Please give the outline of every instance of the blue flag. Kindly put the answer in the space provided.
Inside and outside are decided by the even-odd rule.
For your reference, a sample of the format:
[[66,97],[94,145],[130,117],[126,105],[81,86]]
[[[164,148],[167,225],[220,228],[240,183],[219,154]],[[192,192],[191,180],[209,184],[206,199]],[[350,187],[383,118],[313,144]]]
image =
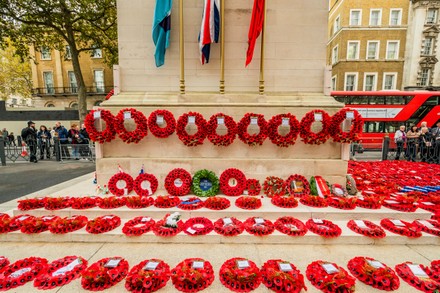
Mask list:
[[166,50],[169,46],[169,40],[171,25],[171,16],[172,0],[156,0],[156,4],[153,23],[152,35],[154,43],[156,47],[155,54],[155,58],[156,66],[159,67],[163,65],[165,61],[165,54]]

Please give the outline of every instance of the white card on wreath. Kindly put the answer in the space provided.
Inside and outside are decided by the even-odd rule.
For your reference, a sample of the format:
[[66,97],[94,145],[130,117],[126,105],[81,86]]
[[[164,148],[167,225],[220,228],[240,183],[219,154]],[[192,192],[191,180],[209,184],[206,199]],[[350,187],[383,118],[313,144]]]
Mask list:
[[143,269],[146,270],[155,270],[159,264],[159,262],[157,262],[149,261],[144,267]]
[[396,226],[403,227],[407,226],[400,220],[393,219],[393,220],[390,221]]
[[131,119],[132,118],[131,113],[132,112],[127,111],[125,112],[124,113],[124,120]]
[[156,124],[160,125],[164,123],[164,117],[161,115],[157,115],[156,118]]
[[320,122],[318,121],[323,121],[323,117],[322,113],[314,113],[314,121]]
[[109,268],[114,268],[118,266],[122,259],[110,259],[104,266],[104,267]]
[[425,226],[429,229],[435,229],[435,226],[433,225],[429,222],[425,220],[418,220],[416,221]]
[[18,218],[19,221],[23,221],[30,217],[31,216],[20,216],[22,217]]
[[289,272],[293,270],[292,265],[291,267],[290,263],[285,263],[279,262],[278,264],[281,271],[285,272]]
[[380,262],[376,260],[367,260],[368,263],[373,267],[377,269],[380,268],[385,268],[385,266]]
[[385,200],[383,201],[389,204],[399,204],[399,202],[394,200]]
[[94,119],[100,119],[101,117],[101,111],[95,111],[93,114]]
[[323,224],[324,223],[322,219],[317,218],[313,218],[312,221],[316,224]]
[[257,125],[258,123],[258,118],[256,117],[251,117],[250,120],[250,124],[253,125]]
[[195,116],[188,116],[188,124],[195,124],[196,118]]
[[195,230],[190,227],[190,229],[189,227],[186,231],[191,234],[195,234],[196,232],[196,230]]
[[102,218],[103,220],[112,219],[114,218],[114,216],[108,215],[106,216],[105,216]]
[[325,270],[327,274],[334,274],[339,272],[339,269],[334,266],[333,264],[329,263],[325,263],[321,265],[324,270]]
[[52,276],[55,276],[62,275],[73,270],[75,267],[76,266],[80,264],[80,260],[81,259],[77,258],[68,265],[63,267],[52,273]]
[[237,267],[240,269],[242,269],[250,267],[249,261],[247,260],[239,260],[241,261],[237,261]]
[[10,277],[15,278],[19,277],[28,272],[32,270],[31,268],[27,267],[25,268],[23,268],[14,272],[10,274]]
[[415,276],[424,278],[428,278],[428,276],[424,270],[419,266],[421,265],[411,264],[407,264],[407,265],[411,271]]
[[218,117],[217,119],[217,123],[218,125],[222,125],[225,124],[225,118],[223,117]]
[[430,202],[422,202],[422,204],[430,206],[436,205],[434,203]]
[[282,118],[282,126],[289,126],[290,119],[286,117]]
[[203,269],[204,267],[205,262],[203,261],[193,261],[192,266],[195,269]]
[[264,222],[266,221],[262,218],[254,218],[254,220],[257,225],[262,224],[266,223]]
[[350,120],[354,119],[354,112],[352,111],[347,111],[346,114],[346,119]]
[[143,217],[141,220],[142,224],[143,223],[147,222],[151,220],[151,217]]
[[232,218],[223,218],[224,227],[225,226],[232,225],[233,223],[234,222],[230,219]]
[[367,227],[365,223],[363,220],[354,220],[355,223],[359,228],[364,229],[368,229],[368,225]]

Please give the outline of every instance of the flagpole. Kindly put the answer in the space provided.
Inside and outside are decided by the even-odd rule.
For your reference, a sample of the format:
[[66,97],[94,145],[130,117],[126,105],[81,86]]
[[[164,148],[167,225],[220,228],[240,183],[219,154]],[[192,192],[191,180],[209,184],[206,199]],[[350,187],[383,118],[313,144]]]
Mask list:
[[260,66],[259,89],[259,93],[260,95],[264,95],[265,91],[264,72],[264,68],[265,48],[265,39],[266,19],[266,0],[263,0],[263,11],[264,15],[263,24],[261,35],[261,47]]
[[185,79],[184,60],[184,55],[185,57],[184,50],[184,29],[183,8],[183,0],[179,0],[179,12],[180,30],[179,35],[180,55],[180,94],[185,94]]
[[220,28],[221,47],[220,50],[221,54],[220,59],[221,74],[220,81],[220,86],[219,91],[220,89],[220,94],[224,94],[225,92],[225,79],[224,75],[225,61],[225,22],[224,24],[225,16],[225,0],[221,0],[221,10],[220,15],[221,13]]

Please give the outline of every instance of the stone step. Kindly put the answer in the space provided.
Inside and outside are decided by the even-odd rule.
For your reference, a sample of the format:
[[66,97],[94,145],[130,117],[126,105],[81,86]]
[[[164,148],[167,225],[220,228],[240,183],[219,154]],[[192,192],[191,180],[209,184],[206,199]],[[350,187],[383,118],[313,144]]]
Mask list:
[[[12,232],[5,234],[0,234],[0,242],[29,242],[34,243],[38,242],[51,243],[74,242],[101,243],[160,243],[193,244],[208,243],[215,244],[225,243],[234,244],[244,244],[248,243],[261,244],[284,244],[307,245],[440,245],[440,237],[424,233],[422,237],[414,239],[399,235],[386,231],[387,236],[382,239],[374,239],[360,235],[350,230],[346,225],[347,221],[334,221],[342,230],[341,236],[334,238],[325,238],[308,231],[307,234],[301,237],[292,237],[281,233],[276,230],[270,235],[261,237],[252,235],[245,231],[239,235],[231,237],[227,237],[220,235],[213,231],[207,235],[199,236],[190,236],[182,232],[173,237],[161,237],[157,236],[151,231],[140,236],[128,237],[122,233],[122,228],[127,219],[123,219],[121,226],[111,231],[101,234],[90,234],[86,232],[85,228],[74,232],[60,235],[51,233],[47,231],[39,234],[24,234],[19,231]],[[379,224],[378,220],[373,222]]]

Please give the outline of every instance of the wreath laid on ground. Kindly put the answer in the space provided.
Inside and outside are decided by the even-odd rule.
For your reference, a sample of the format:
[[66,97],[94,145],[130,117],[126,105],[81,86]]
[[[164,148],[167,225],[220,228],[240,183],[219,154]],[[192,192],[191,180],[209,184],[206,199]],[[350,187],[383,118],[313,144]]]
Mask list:
[[258,236],[264,236],[272,234],[275,228],[273,223],[269,220],[257,217],[251,217],[246,220],[243,224],[245,230],[250,234]]
[[[405,262],[395,266],[395,270],[398,275],[406,282],[411,286],[421,291],[426,292],[438,292],[440,289],[440,283],[430,278],[427,272],[422,265],[415,264],[411,262]],[[413,270],[416,270],[417,276],[415,273]]]
[[[158,181],[156,177],[154,175],[146,173],[143,173],[138,175],[136,179],[134,181],[134,190],[138,196],[148,196],[152,195],[157,191],[158,185]],[[142,185],[144,181],[149,183],[149,187],[145,188],[144,189]]]
[[128,208],[135,209],[146,208],[154,204],[154,200],[152,197],[146,196],[130,196],[125,198],[125,204]]
[[18,200],[18,209],[22,211],[35,210],[33,209],[43,208],[45,203],[45,198],[32,198],[30,199]]
[[131,268],[126,278],[125,287],[129,292],[143,293],[154,292],[166,286],[171,274],[169,265],[163,261],[158,259],[149,259],[143,261]]
[[[128,143],[139,143],[143,138],[147,136],[148,132],[148,126],[147,119],[142,112],[136,110],[132,108],[126,108],[119,111],[119,113],[115,116],[114,121],[114,126],[115,130],[120,138],[121,138],[123,142]],[[124,121],[128,119],[133,119],[136,125],[136,129],[132,131],[127,131],[124,125]]]
[[440,282],[440,260],[435,260],[431,262],[431,267],[428,269],[428,273],[430,277],[438,282],[439,280]]
[[385,231],[379,226],[370,221],[364,220],[350,220],[347,224],[348,228],[356,233],[372,238],[384,238],[386,235]]
[[223,210],[228,208],[229,206],[230,208],[230,202],[227,198],[215,196],[214,197],[210,197],[204,201],[204,207],[213,210]]
[[387,200],[383,200],[382,205],[383,206],[388,208],[391,209],[403,212],[414,212],[417,210],[418,206],[413,203],[403,203],[393,199],[385,199]]
[[7,216],[3,216],[0,220],[0,233],[6,233],[19,230],[21,227],[24,220],[36,218],[32,216],[27,214],[21,214],[23,215],[18,215],[11,218],[12,217]]
[[352,210],[356,208],[356,204],[357,198],[355,197],[341,197],[334,196],[327,198],[327,201],[328,205],[334,208],[345,210]]
[[189,197],[189,198],[180,202],[177,207],[180,209],[185,210],[196,210],[201,208],[204,207],[204,203],[200,198],[196,197]]
[[286,182],[281,178],[274,176],[268,176],[270,177],[266,177],[266,179],[263,184],[263,191],[265,195],[271,198],[272,197],[276,195],[284,195],[287,193],[287,189]]
[[174,236],[181,232],[184,228],[184,222],[180,220],[180,214],[178,213],[174,213],[172,214],[167,214],[163,219],[158,221],[154,224],[152,228],[155,235],[158,236],[165,237],[169,237]]
[[0,274],[3,271],[6,266],[10,264],[10,263],[9,259],[3,256],[0,256]]
[[420,201],[418,203],[418,208],[420,208],[428,211],[434,213],[440,210],[440,204],[438,203],[435,204],[431,202],[423,201],[424,202]]
[[92,196],[93,197],[74,197],[71,199],[72,203],[71,207],[74,209],[76,209],[80,210],[92,208],[97,206],[97,203],[99,199],[101,198]]
[[[359,136],[362,132],[364,121],[363,123],[363,119],[357,110],[348,108],[343,108],[332,116],[329,131],[331,136],[335,142],[344,143],[350,143],[359,141]],[[350,132],[344,132],[341,128],[341,123],[346,119],[351,121]],[[352,117],[349,117],[348,113],[352,113]]]
[[[238,135],[239,139],[250,146],[262,145],[264,141],[267,137],[267,123],[262,114],[246,113],[243,117],[238,124]],[[248,126],[255,121],[256,118],[256,123],[259,127],[259,133],[251,135],[248,132]]]
[[289,176],[285,182],[286,188],[289,194],[296,197],[301,197],[305,195],[309,195],[310,193],[310,185],[307,179],[303,176],[298,174],[294,174],[294,175]]
[[165,188],[170,195],[179,196],[185,195],[189,193],[191,189],[191,174],[187,171],[181,168],[175,168],[177,169],[174,169],[166,176],[165,181]]
[[20,229],[22,233],[29,234],[34,234],[43,232],[48,230],[50,225],[55,221],[59,219],[60,219],[60,217],[53,215],[48,215],[50,216],[36,217],[30,217],[23,221]]
[[[286,114],[279,114],[274,116],[269,120],[267,130],[268,136],[272,143],[280,147],[286,147],[293,146],[295,143],[300,130],[300,125],[298,121],[294,115],[288,113]],[[281,125],[290,128],[289,132],[284,136],[279,133],[278,129]]]
[[87,223],[86,230],[88,233],[95,234],[100,234],[108,232],[120,226],[121,222],[121,218],[115,215],[104,215],[106,216],[101,216],[94,218],[96,219],[91,220]]
[[238,198],[237,198],[235,202],[235,205],[240,208],[242,209],[249,210],[254,210],[260,208],[262,205],[261,199],[257,197],[251,196],[242,196]]
[[185,234],[192,236],[197,236],[209,234],[214,228],[213,223],[208,218],[202,217],[195,217],[187,220],[184,225],[184,229],[183,230]]
[[71,207],[72,202],[70,197],[46,197],[44,201],[44,208],[47,210],[57,210],[66,208]]
[[252,196],[256,196],[260,194],[261,190],[261,185],[258,179],[247,179],[246,184],[246,189],[248,193],[248,195]]
[[19,260],[11,264],[7,264],[2,270],[0,277],[0,291],[6,291],[24,285],[28,282],[33,280],[42,272],[46,269],[48,261],[46,259],[37,257],[31,257]]
[[[306,144],[311,144],[318,145],[322,144],[326,142],[330,136],[329,129],[331,125],[331,118],[325,111],[316,109],[309,112],[303,117],[300,123],[300,132],[299,134],[302,140]],[[322,130],[317,133],[311,132],[311,126],[314,122],[320,120],[322,124]]]
[[328,220],[314,219],[309,219],[306,223],[306,227],[312,232],[320,236],[327,238],[333,238],[338,237],[341,235],[342,231],[340,227],[332,222]]
[[395,272],[391,268],[380,262],[372,258],[366,257],[355,257],[348,262],[347,266],[352,275],[362,282],[379,290],[392,291],[399,289],[400,285],[400,281],[398,277]]
[[220,189],[225,195],[230,196],[237,196],[242,195],[247,186],[247,182],[246,177],[243,172],[235,168],[229,168],[222,173],[220,177]]
[[86,216],[79,215],[75,215],[71,217],[59,218],[55,220],[50,224],[48,228],[51,233],[56,234],[63,234],[75,231],[81,229],[87,225],[88,220]]
[[157,196],[157,197],[154,203],[154,206],[158,208],[170,208],[175,207],[179,205],[181,201],[180,201],[179,197],[173,196],[165,195],[163,196]]
[[[173,134],[176,129],[176,121],[173,114],[169,111],[165,110],[154,110],[150,115],[148,119],[148,127],[153,135],[159,138],[166,138]],[[158,120],[163,120],[166,124],[165,128],[158,125]],[[159,119],[159,117],[163,117],[161,118]]]
[[348,292],[355,292],[355,285],[356,279],[349,275],[347,271],[341,267],[334,263],[327,262],[320,260],[310,263],[307,268],[306,273],[307,279],[311,282],[313,286],[322,291],[327,293]]
[[308,206],[319,208],[323,208],[328,206],[328,203],[326,199],[318,196],[317,195],[313,195],[309,194],[311,195],[305,195],[300,198],[300,202],[305,205]]
[[221,218],[217,220],[214,224],[214,228],[215,232],[221,235],[226,236],[234,236],[238,235],[242,233],[244,229],[243,223],[237,219],[233,217],[229,218]]
[[411,238],[417,238],[422,236],[422,234],[419,230],[416,225],[408,222],[393,219],[385,218],[386,219],[382,219],[380,223],[382,227],[389,231],[399,235],[405,236]]
[[[97,110],[91,110],[86,116],[84,122],[87,132],[91,140],[102,144],[105,142],[109,142],[115,138],[116,132],[114,126],[114,117],[110,111],[102,109]],[[106,125],[104,130],[100,131],[96,130],[95,123],[96,119],[102,119]]]
[[330,196],[331,194],[330,186],[329,182],[325,180],[322,176],[312,176],[310,179],[310,194],[326,198]]
[[298,206],[298,202],[295,197],[296,196],[290,195],[284,196],[280,195],[276,195],[272,197],[271,202],[273,204],[278,207],[285,208],[294,208]]
[[440,237],[440,231],[439,227],[437,227],[432,223],[438,223],[438,222],[431,220],[416,220],[412,223],[421,230],[426,233]]
[[268,261],[264,263],[261,269],[262,281],[265,286],[272,291],[280,293],[289,292],[299,293],[303,289],[307,291],[304,281],[304,277],[298,269],[292,263],[279,259],[268,260]]
[[113,209],[121,207],[125,205],[126,203],[126,199],[125,197],[109,196],[111,197],[107,197],[99,198],[97,201],[97,206],[102,209]]
[[214,280],[214,273],[213,268],[210,262],[200,258],[188,258],[181,262],[174,268],[171,271],[171,276],[172,282],[175,288],[180,291],[185,292],[196,292],[201,291],[205,289],[211,285]]
[[[127,195],[133,190],[133,186],[134,182],[132,176],[127,173],[123,172],[118,172],[109,179],[108,186],[109,190],[113,195],[120,196]],[[117,185],[118,181],[124,181],[125,183],[125,187],[120,189]]]
[[231,258],[224,263],[221,267],[219,273],[220,280],[223,285],[227,288],[235,292],[249,292],[258,288],[262,282],[262,278],[261,273],[259,269],[256,264],[252,261],[244,258]]
[[150,231],[155,223],[155,221],[150,217],[139,216],[126,222],[122,228],[122,232],[127,236],[139,236],[144,234]]
[[[176,133],[181,141],[187,146],[195,146],[202,145],[204,140],[207,135],[207,123],[203,116],[199,113],[195,112],[190,112],[182,115],[178,118],[177,122]],[[194,117],[194,123],[197,127],[197,131],[194,135],[189,135],[185,128],[189,123],[191,119],[190,117]]]
[[127,274],[129,269],[129,265],[127,261],[121,257],[114,257],[110,258],[104,258],[94,263],[90,266],[84,271],[82,273],[81,285],[84,289],[92,291],[101,291],[109,288],[115,285],[124,279]]
[[215,173],[205,169],[197,171],[192,179],[191,190],[194,194],[200,197],[208,197],[215,196],[219,191],[219,180]]
[[383,198],[376,196],[368,196],[364,195],[366,196],[358,197],[356,201],[356,206],[363,208],[370,209],[380,209],[382,205],[382,200]]
[[[228,146],[233,143],[236,137],[237,133],[237,124],[231,116],[226,115],[222,113],[218,113],[211,116],[208,122],[207,127],[207,137],[209,141],[213,144],[217,146]],[[227,128],[227,134],[223,135],[217,135],[217,128],[219,124],[219,120],[223,121],[223,125]]]
[[305,224],[301,221],[293,217],[287,216],[283,217],[281,217],[276,220],[274,224],[275,228],[276,229],[280,232],[287,235],[292,236],[304,236],[307,232],[308,230]]

